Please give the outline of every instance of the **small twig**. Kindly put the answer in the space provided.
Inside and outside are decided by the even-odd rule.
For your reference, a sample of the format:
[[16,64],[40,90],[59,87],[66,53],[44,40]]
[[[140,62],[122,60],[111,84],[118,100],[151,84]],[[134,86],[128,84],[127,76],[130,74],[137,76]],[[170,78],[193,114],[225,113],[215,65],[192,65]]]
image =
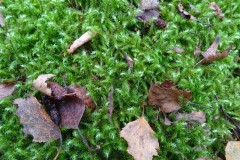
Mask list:
[[62,136],[60,132],[60,145],[58,149],[58,151],[55,157],[54,156],[54,160],[58,160],[57,159],[61,151],[62,147]]
[[81,132],[78,126],[77,130],[84,143],[87,148],[88,148],[91,159],[93,158],[92,155],[92,150],[86,139]]
[[143,102],[142,107],[142,118],[144,115],[144,111],[146,104],[146,102]]

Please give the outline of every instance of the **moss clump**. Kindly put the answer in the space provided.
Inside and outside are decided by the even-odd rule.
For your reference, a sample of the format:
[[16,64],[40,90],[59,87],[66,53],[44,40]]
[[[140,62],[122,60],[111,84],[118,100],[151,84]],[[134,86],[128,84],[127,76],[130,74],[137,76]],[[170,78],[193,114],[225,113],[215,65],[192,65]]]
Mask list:
[[[177,11],[177,1],[160,1],[161,17],[168,22],[168,27],[162,31],[153,25],[145,25],[136,20],[134,15],[139,11],[135,8],[140,4],[137,0],[101,0],[97,1],[89,0],[82,1],[46,0],[41,1],[27,0],[18,0],[14,1],[4,0],[0,9],[5,17],[6,26],[0,30],[0,79],[10,79],[19,80],[17,84],[18,90],[14,95],[0,102],[0,153],[1,159],[52,159],[55,155],[59,142],[55,141],[42,144],[31,142],[32,138],[24,135],[21,131],[22,127],[14,112],[17,107],[11,104],[14,98],[26,96],[31,90],[32,82],[39,74],[52,73],[57,75],[54,80],[62,84],[62,76],[66,75],[67,84],[78,83],[87,88],[97,105],[96,110],[92,113],[86,112],[80,124],[80,128],[92,146],[96,147],[93,153],[94,159],[129,159],[133,158],[127,153],[127,143],[118,135],[121,128],[141,115],[141,105],[146,99],[149,86],[151,82],[161,82],[166,79],[170,79],[176,82],[180,88],[193,91],[193,102],[210,107],[198,107],[184,103],[182,111],[202,110],[207,113],[207,123],[200,125],[192,124],[190,128],[184,121],[175,122],[170,126],[164,126],[162,118],[156,119],[158,111],[147,106],[146,111],[146,118],[155,131],[160,143],[159,157],[153,159],[184,159],[184,156],[191,160],[200,157],[213,157],[220,153],[224,154],[225,140],[232,139],[231,130],[234,126],[225,119],[220,109],[219,104],[223,105],[228,113],[240,120],[239,100],[240,82],[234,71],[240,66],[237,62],[239,51],[234,49],[227,58],[213,63],[209,65],[193,67],[194,63],[193,52],[200,36],[202,43],[202,50],[206,50],[218,33],[221,37],[219,49],[223,50],[230,45],[239,46],[239,29],[240,21],[238,12],[240,8],[237,1],[226,0],[217,2],[222,9],[225,16],[224,20],[215,17],[213,11],[208,7],[206,2],[182,1],[184,5],[193,4],[201,12],[193,14],[202,21],[212,24],[210,29],[196,22],[183,19]],[[90,159],[89,153],[76,131],[63,129],[63,148],[59,159]],[[99,32],[97,36],[89,43],[90,50],[82,47],[73,55],[67,54],[66,50],[71,42],[87,30]],[[115,89],[114,96],[114,111],[111,124],[107,111],[107,97],[112,85]],[[135,61],[134,72],[130,71],[124,57],[124,52],[128,53]],[[179,46],[186,51],[181,54],[174,53],[170,50],[175,46]],[[219,103],[214,99],[215,94],[219,99]],[[217,120],[215,116],[221,116]],[[65,52],[63,57],[61,51]]]

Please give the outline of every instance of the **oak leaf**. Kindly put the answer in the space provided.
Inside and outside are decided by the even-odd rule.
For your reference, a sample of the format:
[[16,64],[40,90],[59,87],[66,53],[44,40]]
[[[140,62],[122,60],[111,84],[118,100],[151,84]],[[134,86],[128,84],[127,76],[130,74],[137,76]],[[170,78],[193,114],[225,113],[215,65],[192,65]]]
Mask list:
[[55,76],[54,74],[43,74],[39,76],[38,77],[38,78],[33,81],[33,84],[34,88],[45,94],[49,96],[51,96],[52,92],[53,91],[49,88],[48,87],[46,81],[51,78]]
[[155,84],[151,84],[148,95],[149,103],[152,106],[160,108],[162,112],[166,113],[170,113],[178,110],[181,109],[181,104],[179,98],[182,97],[186,100],[190,100],[192,96],[191,92],[190,91],[180,90],[176,88],[172,81],[167,80],[160,84],[159,83]]
[[199,62],[202,64],[206,63],[210,63],[210,62],[222,59],[228,56],[229,53],[232,47],[227,48],[226,50],[220,53],[216,53],[217,51],[218,46],[220,38],[221,37],[217,36],[214,41],[208,49],[203,53],[202,54],[204,58],[205,59],[203,59]]
[[226,149],[225,147],[225,152],[226,160],[238,160],[240,156],[240,141],[229,141],[227,144]]
[[59,139],[61,135],[61,133],[58,127],[51,119],[47,113],[42,106],[35,97],[31,96],[26,99],[22,99],[22,98],[15,99],[13,103],[18,105],[18,110],[14,113],[19,117],[20,121],[20,122],[23,126],[23,132],[26,134],[32,135],[33,137],[33,141],[36,142],[46,142],[52,140]]
[[157,138],[152,137],[155,132],[152,129],[148,123],[143,116],[142,117],[134,121],[129,123],[121,130],[120,135],[122,137],[128,142],[128,150],[127,148],[128,153],[132,155],[133,156],[135,160],[150,160],[154,157],[152,156],[158,156],[157,149],[159,149],[159,144]]
[[2,99],[7,97],[11,95],[15,90],[16,88],[14,84],[9,84],[11,83],[7,84],[0,84],[0,100],[2,100]]

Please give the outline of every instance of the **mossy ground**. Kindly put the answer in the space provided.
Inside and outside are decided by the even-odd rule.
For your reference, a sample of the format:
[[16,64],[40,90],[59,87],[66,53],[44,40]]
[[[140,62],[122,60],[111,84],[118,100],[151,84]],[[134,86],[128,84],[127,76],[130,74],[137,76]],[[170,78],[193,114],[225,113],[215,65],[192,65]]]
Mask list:
[[[5,160],[16,159],[52,159],[55,155],[59,144],[58,140],[46,143],[34,143],[31,136],[24,135],[18,118],[14,113],[16,106],[12,105],[12,100],[19,97],[26,97],[32,90],[32,81],[40,74],[52,73],[57,76],[53,79],[58,83],[63,84],[62,78],[65,74],[67,84],[76,83],[86,87],[89,91],[97,106],[93,114],[88,110],[85,114],[79,126],[90,144],[97,149],[93,151],[94,159],[129,159],[133,158],[127,153],[127,143],[119,136],[119,132],[122,127],[141,116],[141,106],[147,99],[147,93],[151,82],[161,82],[169,78],[178,84],[179,88],[193,91],[193,102],[207,107],[199,107],[185,103],[181,112],[190,112],[194,110],[203,110],[207,115],[207,123],[200,125],[195,124],[187,125],[185,121],[175,122],[170,126],[165,126],[161,117],[157,120],[158,110],[146,105],[145,117],[156,132],[156,136],[160,143],[159,156],[153,159],[171,160],[182,159],[186,157],[191,160],[201,157],[213,158],[218,154],[224,154],[224,148],[227,141],[232,139],[231,130],[234,126],[225,119],[220,109],[219,104],[223,105],[228,113],[234,117],[240,119],[240,98],[238,93],[240,89],[239,78],[233,71],[240,66],[237,62],[239,55],[238,49],[240,36],[239,32],[240,28],[240,0],[234,0],[216,1],[225,15],[226,19],[222,20],[214,16],[214,12],[209,8],[206,1],[182,1],[188,10],[189,4],[193,4],[200,12],[192,13],[202,21],[212,24],[211,29],[194,21],[185,20],[178,14],[177,7],[178,1],[160,1],[161,17],[168,22],[168,27],[162,30],[153,25],[143,24],[133,17],[138,11],[139,0],[80,0],[76,1],[58,0],[3,0],[2,4],[0,9],[5,17],[5,27],[0,30],[0,74],[1,80],[6,79],[18,80],[17,85],[18,89],[13,96],[0,101],[0,158]],[[194,68],[194,61],[193,52],[200,38],[202,42],[202,50],[206,50],[218,34],[221,36],[219,51],[231,45],[235,46],[228,57],[208,65],[199,65]],[[90,159],[88,151],[81,139],[75,130],[62,129],[63,139],[63,149],[58,159]],[[98,32],[97,36],[87,45],[90,47],[81,47],[75,55],[68,54],[66,50],[72,41],[88,30]],[[111,86],[115,88],[114,97],[114,110],[111,125],[107,110],[108,103],[107,98]],[[125,51],[135,60],[134,71],[130,71],[124,57]],[[186,50],[181,54],[175,53],[171,50],[175,45]],[[219,103],[214,99],[215,94],[219,99]],[[221,116],[217,120],[216,116]]]

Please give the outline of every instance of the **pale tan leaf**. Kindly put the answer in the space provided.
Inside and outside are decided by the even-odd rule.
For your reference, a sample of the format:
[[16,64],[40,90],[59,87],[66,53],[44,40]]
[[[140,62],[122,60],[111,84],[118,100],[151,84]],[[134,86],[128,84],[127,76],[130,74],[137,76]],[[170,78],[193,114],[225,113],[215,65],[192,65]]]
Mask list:
[[193,111],[189,114],[188,119],[189,120],[195,121],[201,124],[206,122],[206,116],[205,112],[201,111]]
[[33,84],[34,88],[49,96],[51,96],[52,91],[50,90],[52,89],[48,88],[46,81],[51,78],[55,76],[54,74],[43,74],[39,76],[38,77],[38,78],[33,81]]
[[129,123],[121,130],[120,135],[122,137],[128,142],[128,153],[132,155],[133,156],[135,160],[150,160],[154,157],[152,156],[158,156],[157,149],[159,149],[159,144],[157,138],[152,137],[154,133],[154,132],[144,117],[142,117],[130,123]]
[[1,12],[0,13],[0,26],[3,27],[4,27],[4,18]]
[[11,95],[15,90],[16,88],[14,84],[0,84],[0,100],[2,100],[2,99],[7,97]]
[[225,147],[225,152],[226,160],[239,160],[240,156],[240,141],[229,141],[227,144],[226,149]]
[[82,36],[75,40],[68,50],[66,50],[70,53],[72,53],[78,48],[84,44],[92,39],[96,34],[96,32],[92,33],[91,34],[88,30],[87,32],[85,32]]
[[183,53],[184,51],[184,50],[178,47],[174,47],[171,49],[177,53]]

